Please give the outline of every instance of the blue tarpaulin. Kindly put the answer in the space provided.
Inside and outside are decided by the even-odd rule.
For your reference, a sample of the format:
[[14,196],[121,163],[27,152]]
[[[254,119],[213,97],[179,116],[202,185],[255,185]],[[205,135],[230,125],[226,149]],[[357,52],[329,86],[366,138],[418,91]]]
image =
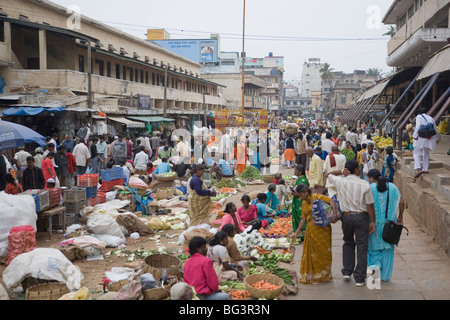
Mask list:
[[65,110],[65,107],[17,107],[13,107],[4,111],[2,114],[6,116],[31,116],[38,115],[42,113],[47,111],[53,113],[60,112]]

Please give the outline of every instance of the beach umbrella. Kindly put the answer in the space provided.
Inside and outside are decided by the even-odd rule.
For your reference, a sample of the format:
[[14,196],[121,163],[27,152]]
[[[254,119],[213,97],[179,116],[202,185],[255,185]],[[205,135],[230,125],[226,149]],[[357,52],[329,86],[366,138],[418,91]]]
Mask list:
[[10,149],[15,149],[25,145],[25,143],[38,143],[41,147],[45,146],[45,137],[31,129],[22,125],[11,122],[0,120],[0,151]]

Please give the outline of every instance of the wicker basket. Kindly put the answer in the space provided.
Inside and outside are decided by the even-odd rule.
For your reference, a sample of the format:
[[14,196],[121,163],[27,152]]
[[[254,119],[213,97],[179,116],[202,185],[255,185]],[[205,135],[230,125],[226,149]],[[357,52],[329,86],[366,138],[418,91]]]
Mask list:
[[160,188],[162,189],[158,189],[158,190],[156,193],[156,199],[159,200],[163,200],[169,198],[169,197],[174,195],[174,191],[173,188]]
[[274,179],[274,175],[264,175],[263,178],[262,178],[265,183],[272,183],[272,182]]
[[108,291],[112,291],[117,292],[124,286],[128,283],[128,280],[119,280],[121,281],[111,282],[107,284]]
[[70,292],[66,284],[62,283],[48,283],[44,284],[40,284],[27,289],[25,294],[26,296],[26,300],[57,300],[66,294]]
[[162,300],[166,299],[169,295],[169,290],[161,288],[152,288],[154,289],[150,289],[142,290],[143,295],[145,300]]
[[[272,300],[280,295],[283,289],[284,283],[283,279],[271,274],[251,274],[244,279],[244,283],[246,287],[246,289],[254,299],[264,298],[270,300]],[[252,284],[262,280],[264,280],[274,285],[279,286],[279,288],[275,290],[259,289],[255,288]]]
[[182,267],[182,263],[180,259],[174,256],[167,254],[154,254],[145,258],[145,263],[143,268],[145,272],[151,273],[155,279],[160,279],[163,271],[165,268],[167,272],[167,276],[173,276],[179,279],[182,275],[181,273]]
[[173,181],[177,179],[178,179],[178,175],[168,176],[167,177],[158,175],[157,178],[158,181],[163,182],[168,182]]

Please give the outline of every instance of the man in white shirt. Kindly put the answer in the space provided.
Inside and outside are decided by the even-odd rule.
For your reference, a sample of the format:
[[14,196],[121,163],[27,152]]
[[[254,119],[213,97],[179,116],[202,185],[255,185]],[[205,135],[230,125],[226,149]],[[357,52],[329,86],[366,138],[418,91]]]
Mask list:
[[137,153],[134,160],[135,169],[138,170],[146,170],[147,166],[147,164],[149,161],[149,157],[147,153],[145,151],[145,147],[141,145],[140,148],[140,152]]
[[233,152],[233,149],[234,145],[229,133],[231,131],[228,129],[226,129],[224,135],[222,135],[219,145],[219,150],[221,154],[222,152],[222,158],[228,160]]
[[[374,199],[369,182],[359,178],[360,171],[358,161],[352,159],[346,163],[345,169],[341,171],[334,171],[325,175],[329,181],[333,184],[337,191],[337,197],[340,208],[343,214],[341,219],[344,238],[343,251],[343,264],[342,273],[345,279],[350,279],[351,275],[353,274],[357,286],[360,287],[364,285],[367,274],[367,259],[369,235],[375,231],[375,222]],[[351,173],[347,176],[341,177],[335,176],[343,174],[346,168]],[[355,264],[355,250],[356,248],[356,265]]]
[[335,146],[335,143],[331,140],[332,134],[329,130],[327,133],[326,131],[326,135],[325,139],[322,140],[322,150],[327,152],[327,154],[331,153],[332,151],[333,146]]
[[[327,174],[328,173],[335,171],[342,171],[345,167],[346,161],[346,157],[342,154],[339,151],[339,150],[338,146],[334,145],[332,148],[332,152],[329,153],[326,158],[324,164],[324,170]],[[336,193],[336,189],[331,182],[327,179],[325,187],[327,188],[329,197],[333,197]]]
[[185,162],[186,163],[190,163],[191,152],[191,148],[185,143],[183,138],[181,135],[179,138],[179,141],[175,148],[175,150],[178,154],[181,160]]
[[414,168],[416,172],[415,178],[417,178],[423,173],[428,173],[429,165],[429,152],[432,151],[434,152],[436,147],[436,134],[428,138],[419,136],[419,131],[421,126],[430,123],[432,124],[436,133],[438,132],[436,124],[433,118],[429,116],[425,113],[426,111],[422,109],[416,114],[415,129],[413,135],[413,146]]
[[83,139],[79,139],[72,153],[74,155],[76,162],[76,169],[77,167],[76,175],[81,175],[85,174],[86,170],[86,168],[90,163],[90,156],[91,158],[90,152],[88,148],[85,144]]

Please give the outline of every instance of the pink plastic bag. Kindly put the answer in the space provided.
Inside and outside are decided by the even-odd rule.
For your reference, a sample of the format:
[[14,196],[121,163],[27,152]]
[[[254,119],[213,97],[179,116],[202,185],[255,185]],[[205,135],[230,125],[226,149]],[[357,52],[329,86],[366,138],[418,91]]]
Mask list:
[[9,251],[7,260],[4,266],[8,266],[13,259],[19,255],[23,253],[29,252],[37,248],[36,241],[36,236],[35,231],[33,227],[29,225],[20,226],[11,228],[8,238],[8,249]]

